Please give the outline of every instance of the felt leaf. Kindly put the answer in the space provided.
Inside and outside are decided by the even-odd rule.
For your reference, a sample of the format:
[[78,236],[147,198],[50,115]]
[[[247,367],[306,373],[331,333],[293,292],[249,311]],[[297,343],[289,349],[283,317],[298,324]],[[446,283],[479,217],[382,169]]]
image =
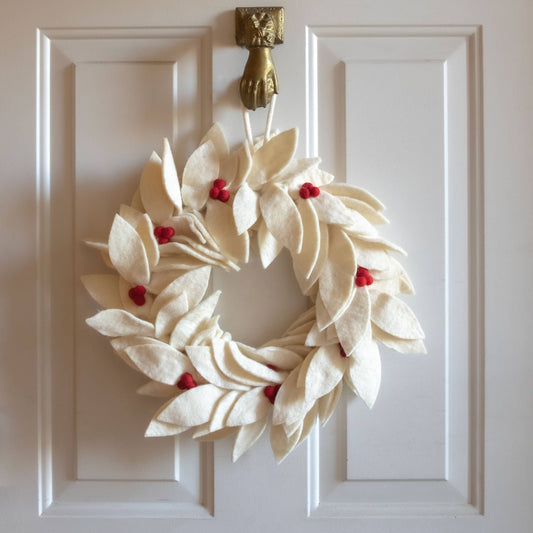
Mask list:
[[209,384],[198,386],[188,390],[176,398],[167,403],[162,411],[157,418],[160,421],[178,425],[192,427],[208,422],[215,407],[219,399],[225,394],[224,390]]
[[131,201],[131,207],[136,210],[141,212],[144,211],[144,207],[142,204],[142,200],[141,200],[139,188],[138,187],[134,194]]
[[327,334],[328,328],[322,330],[319,330],[316,320],[313,325],[306,338],[305,342],[306,346],[311,346],[309,347],[317,346],[321,346],[327,344],[329,339]]
[[318,406],[315,404],[309,411],[305,416],[304,420],[302,424],[302,428],[299,432],[299,436],[298,440],[297,445],[304,441],[306,439],[316,422],[318,413]]
[[182,353],[167,345],[163,346],[147,344],[132,346],[125,349],[126,353],[139,369],[143,373],[153,380],[170,385],[175,385],[182,374],[187,372],[196,375],[193,366],[187,357]]
[[266,269],[280,253],[283,247],[274,237],[268,229],[264,221],[261,221],[257,235],[257,242],[260,256],[263,268]]
[[135,335],[150,336],[154,334],[154,328],[153,324],[140,319],[129,313],[123,310],[117,309],[109,309],[100,312],[92,317],[86,319],[86,323],[91,327],[103,335],[113,337],[128,335]]
[[207,346],[187,346],[186,351],[192,363],[198,372],[209,382],[221,388],[225,389],[248,390],[248,386],[243,385],[230,379],[221,373],[216,364],[214,357],[213,350]]
[[219,172],[219,160],[215,146],[212,141],[208,141],[197,148],[191,155],[187,161],[183,171],[182,182],[182,198],[185,205],[198,210],[204,206],[207,199],[214,180],[218,178]]
[[382,211],[385,207],[376,197],[364,189],[345,183],[332,183],[323,188],[328,192],[337,196],[344,196],[364,202],[373,208],[378,211]]
[[93,275],[85,275],[80,278],[84,286],[91,296],[98,304],[107,309],[112,308],[122,308],[122,303],[119,291],[119,276],[114,274],[97,274]]
[[285,457],[297,446],[301,432],[301,426],[299,427],[300,431],[294,431],[290,437],[286,435],[285,431],[281,425],[272,425],[270,433],[270,441],[274,456],[279,465]]
[[213,433],[225,427],[228,416],[231,412],[234,405],[243,394],[243,392],[231,390],[221,397],[221,398],[216,405],[209,422],[209,432]]
[[265,346],[254,351],[254,358],[255,360],[264,364],[270,364],[279,369],[291,370],[301,362],[300,356],[288,349],[276,346]]
[[332,321],[336,321],[345,309],[351,297],[354,290],[354,279],[357,268],[356,253],[351,241],[343,231],[336,229],[333,225],[329,232],[329,248],[327,260],[325,262],[319,280],[319,290],[322,301]]
[[232,461],[235,462],[247,451],[254,445],[261,436],[267,426],[266,419],[260,419],[253,423],[241,427],[235,440],[232,452]]
[[316,264],[320,250],[320,227],[318,217],[312,202],[300,199],[297,204],[297,208],[301,218],[304,230],[303,236],[302,247],[300,253],[294,253],[292,257],[295,265],[306,279],[309,278]]
[[119,215],[115,215],[109,238],[109,256],[114,266],[121,276],[132,283],[138,285],[143,285],[147,284],[150,278],[150,270],[147,256],[141,238],[134,228],[130,225]]
[[204,136],[200,142],[200,145],[211,141],[220,160],[228,156],[229,149],[228,144],[224,133],[219,123],[214,123]]
[[201,301],[208,287],[211,271],[210,266],[205,266],[180,275],[168,284],[160,293],[154,301],[152,308],[152,318],[156,317],[160,309],[169,302],[184,293],[186,294],[189,307],[193,308]]
[[187,294],[184,292],[161,307],[157,314],[155,322],[155,336],[158,338],[163,338],[170,334],[177,322],[189,309]]
[[254,354],[255,350],[241,343],[237,343],[232,341],[229,344],[231,354],[236,364],[253,376],[261,380],[266,384],[274,383],[275,384],[283,382],[286,375],[286,373],[282,371],[274,370],[256,361],[252,358]]
[[174,257],[162,257],[158,263],[154,268],[153,272],[163,272],[167,270],[194,270],[206,265],[203,261],[194,257],[183,255]]
[[244,393],[236,402],[228,416],[226,423],[229,426],[240,426],[250,424],[264,418],[270,410],[271,406],[270,402],[264,393],[264,387],[256,387]]
[[341,355],[339,348],[337,344],[327,346],[323,346],[318,349],[312,357],[306,373],[305,382],[305,394],[307,400],[314,400],[323,396],[331,391],[343,377],[346,367],[346,358]]
[[365,403],[370,409],[374,404],[378,394],[381,380],[381,363],[380,356],[377,344],[370,340],[360,344],[348,359],[348,371],[349,379],[348,383],[351,384],[354,391]]
[[288,330],[285,335],[291,335],[304,334],[305,332],[306,336],[309,333],[315,322],[315,320],[311,320],[306,323],[301,325],[296,328]]
[[318,157],[316,158],[292,159],[283,170],[283,172],[279,173],[272,178],[272,182],[276,182],[281,181],[287,186],[289,190],[293,189],[298,190],[304,183],[309,181],[315,184],[312,178],[321,160]]
[[162,167],[163,186],[168,198],[172,203],[177,212],[181,214],[182,208],[182,201],[179,181],[174,160],[169,142],[167,138],[165,138],[163,144]]
[[[363,243],[372,243],[381,245],[383,247],[401,254],[402,255],[407,256],[407,252],[400,247],[383,238],[378,235],[374,235],[362,233],[354,226],[352,227],[345,227],[344,230],[349,234],[355,237],[354,241],[363,241]],[[361,246],[365,245],[356,245],[357,246]]]
[[236,362],[229,345],[229,340],[219,339],[212,339],[213,353],[216,363],[222,374],[226,376],[234,382],[250,387],[265,386],[265,380],[258,378],[243,368]]
[[153,152],[142,173],[139,186],[140,195],[144,207],[151,220],[157,224],[161,224],[173,215],[174,209],[174,205],[167,194],[163,180],[163,171],[162,162],[157,154]]
[[277,394],[274,406],[272,424],[291,424],[301,419],[309,409],[311,402],[306,397],[304,387],[297,387],[297,381],[300,368],[299,365],[291,372],[281,386]]
[[316,307],[316,320],[319,331],[324,331],[329,326],[333,323],[333,321],[326,309],[321,297],[320,293],[318,293],[315,301]]
[[344,204],[347,208],[356,211],[367,219],[371,224],[375,225],[386,224],[390,221],[379,211],[378,211],[365,202],[358,200],[354,198],[344,197],[338,197]]
[[129,224],[134,228],[137,229],[137,226],[143,216],[143,209],[139,210],[125,204],[121,204],[119,210],[119,215]]
[[256,190],[284,168],[292,158],[296,149],[298,137],[298,130],[295,128],[283,132],[273,137],[255,152],[252,159],[252,165],[247,177],[247,181],[251,188]]
[[370,322],[370,297],[367,287],[361,287],[356,290],[349,306],[343,314],[335,323],[338,339],[348,357],[352,353],[369,332],[371,327]]
[[160,246],[160,251],[163,258],[170,256],[171,259],[177,257],[184,257],[187,255],[201,263],[213,266],[221,266],[221,261],[213,258],[211,251],[207,250],[207,254],[200,251],[194,247],[177,242],[169,242]]
[[179,320],[171,334],[170,343],[174,348],[180,348],[188,344],[189,339],[195,334],[202,323],[211,317],[218,301],[221,291],[216,291],[197,306],[186,314],[184,317]]
[[384,250],[381,246],[370,243],[366,243],[362,246],[357,247],[358,261],[359,266],[365,267],[370,270],[382,271],[388,269],[390,265],[390,257],[386,250]]
[[153,437],[174,436],[187,431],[189,427],[180,426],[159,421],[160,420],[152,419],[145,432],[145,437]]
[[168,398],[176,396],[180,391],[175,385],[169,385],[165,384],[155,381],[151,380],[146,383],[140,387],[136,390],[137,394],[145,396],[155,397],[160,398]]
[[408,305],[394,296],[384,293],[372,294],[372,321],[382,330],[396,337],[404,339],[423,339],[424,335],[423,331],[415,315]]
[[387,333],[379,328],[373,323],[372,332],[375,338],[384,344],[384,345],[401,353],[408,354],[423,354],[427,353],[425,346],[422,340],[418,339],[413,340],[401,339]]
[[320,422],[323,426],[327,423],[334,411],[336,407],[341,396],[343,385],[342,379],[337,385],[331,392],[319,399],[318,404],[318,414]]
[[136,228],[144,247],[150,269],[151,269],[156,265],[159,260],[159,248],[153,232],[154,227],[148,215],[144,214],[139,220]]
[[272,184],[265,188],[260,200],[260,208],[265,222],[269,230],[277,241],[294,253],[300,253],[302,247],[303,233],[303,226],[300,214],[294,203],[286,191],[276,184]]
[[259,207],[259,196],[249,187],[247,183],[243,183],[235,194],[233,204],[233,214],[238,235],[248,230],[257,220],[260,214]]
[[207,205],[206,218],[207,229],[224,252],[228,256],[237,260],[248,262],[249,256],[249,237],[247,232],[238,235],[231,206],[217,200],[210,200]]

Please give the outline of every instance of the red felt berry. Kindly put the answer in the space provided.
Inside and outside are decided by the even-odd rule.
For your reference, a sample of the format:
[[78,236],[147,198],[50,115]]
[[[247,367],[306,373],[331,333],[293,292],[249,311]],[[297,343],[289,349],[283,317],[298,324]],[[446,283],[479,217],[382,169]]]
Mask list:
[[275,399],[280,387],[280,385],[274,385],[276,386],[269,385],[264,388],[264,394],[269,400],[271,404],[274,404]]
[[227,186],[225,180],[219,178],[213,181],[213,187],[220,189],[222,189]]
[[307,199],[311,196],[311,192],[309,188],[304,186],[302,186],[299,191],[299,194],[302,199]]
[[186,373],[182,374],[179,380],[176,385],[179,389],[183,390],[187,390],[196,387],[197,385],[193,377],[190,373],[186,372]]
[[128,294],[130,298],[137,306],[143,306],[146,302],[145,296],[146,292],[146,288],[141,285],[137,285],[129,290]]
[[163,229],[163,227],[161,226],[156,226],[154,229],[154,234],[156,237],[160,237],[161,236],[161,232]]
[[367,285],[367,280],[365,276],[356,276],[355,280],[355,284],[359,287],[362,287]]
[[313,187],[309,189],[311,197],[315,197],[319,196],[320,192],[320,190],[318,187],[314,186]]
[[209,192],[209,194],[210,198],[215,199],[219,198],[220,190],[220,189],[216,187],[212,187]]
[[133,286],[132,290],[135,294],[139,295],[143,295],[146,294],[146,289],[145,287],[141,285],[138,285],[134,287]]
[[169,242],[169,240],[168,238],[160,237],[156,240],[158,240],[158,244],[165,244]]
[[305,182],[302,186],[304,188],[306,188],[310,189],[314,187],[314,185],[310,182]]
[[373,284],[374,280],[372,276],[369,274],[368,273],[365,277],[366,281],[366,285],[370,285]]
[[359,276],[366,276],[368,273],[369,272],[368,269],[364,268],[365,267],[358,266],[356,275]]
[[224,203],[228,201],[230,197],[230,192],[226,189],[222,189],[219,194],[218,199],[219,200]]
[[174,236],[175,232],[173,228],[171,227],[163,227],[161,231],[161,237],[168,239],[169,239]]
[[347,358],[347,355],[341,344],[340,343],[338,344],[340,355],[345,358],[346,356]]

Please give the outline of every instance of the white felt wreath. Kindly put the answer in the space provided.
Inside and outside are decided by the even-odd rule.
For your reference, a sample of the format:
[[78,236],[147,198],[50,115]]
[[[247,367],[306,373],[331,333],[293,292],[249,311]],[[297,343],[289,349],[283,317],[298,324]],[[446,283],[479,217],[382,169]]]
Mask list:
[[[296,128],[243,144],[231,154],[220,126],[214,124],[187,161],[180,183],[168,141],[164,141],[162,158],[154,152],[145,167],[131,205],[122,205],[111,226],[108,242],[87,242],[99,250],[113,274],[83,276],[82,280],[89,293],[104,309],[86,321],[98,332],[111,338],[112,348],[130,366],[150,378],[137,392],[167,399],[150,421],[145,436],[177,435],[191,428],[195,439],[213,440],[236,434],[233,450],[234,462],[253,445],[270,423],[270,440],[275,457],[279,462],[305,438],[318,419],[324,425],[337,405],[344,383],[371,408],[380,387],[381,367],[377,341],[402,353],[424,353],[423,332],[412,310],[396,294],[414,292],[408,276],[391,252],[405,252],[379,236],[374,225],[386,223],[381,202],[363,189],[333,181],[333,176],[319,168],[319,158],[294,159],[298,133]],[[222,330],[213,314],[221,291],[206,296],[212,267],[238,270],[240,262],[248,262],[252,240],[266,269],[284,247],[289,250],[301,292],[310,298],[311,306],[279,337],[258,348],[233,340],[230,333]]]

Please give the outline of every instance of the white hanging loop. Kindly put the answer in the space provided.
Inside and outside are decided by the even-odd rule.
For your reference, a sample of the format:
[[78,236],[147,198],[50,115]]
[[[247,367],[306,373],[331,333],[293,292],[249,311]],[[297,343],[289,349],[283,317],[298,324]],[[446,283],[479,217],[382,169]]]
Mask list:
[[278,94],[273,94],[269,107],[266,124],[265,133],[265,143],[266,141],[267,143],[270,138],[271,132],[271,128],[274,112],[276,102]]

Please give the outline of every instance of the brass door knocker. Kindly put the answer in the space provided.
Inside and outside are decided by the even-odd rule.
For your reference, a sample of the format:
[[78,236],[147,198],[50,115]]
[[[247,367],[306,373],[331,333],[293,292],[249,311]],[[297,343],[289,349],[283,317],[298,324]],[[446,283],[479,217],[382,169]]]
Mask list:
[[237,8],[235,13],[236,17],[236,41],[239,46],[246,47],[249,51],[249,55],[240,84],[240,93],[242,102],[247,109],[254,110],[258,107],[265,107],[270,104],[273,95],[279,93],[277,76],[270,50],[277,44],[283,43],[284,17],[284,9],[280,7],[262,7],[260,8]]

